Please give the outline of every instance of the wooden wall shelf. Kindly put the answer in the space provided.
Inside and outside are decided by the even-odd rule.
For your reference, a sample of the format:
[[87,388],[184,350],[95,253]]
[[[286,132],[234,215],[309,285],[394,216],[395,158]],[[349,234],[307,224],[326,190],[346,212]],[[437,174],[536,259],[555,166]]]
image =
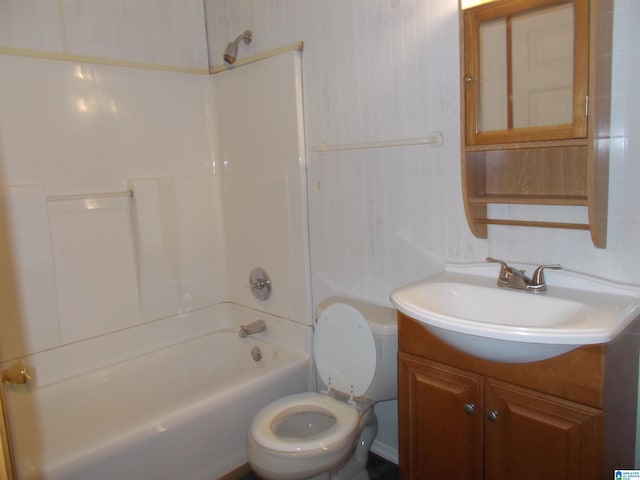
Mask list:
[[[497,0],[461,12],[461,28],[462,100],[463,131],[461,136],[463,200],[468,223],[473,234],[481,238],[487,238],[487,225],[503,225],[588,230],[596,247],[606,247],[608,195],[608,174],[611,70],[612,0]],[[587,92],[586,98],[574,100],[589,109],[575,109],[573,128],[564,125],[479,132],[481,100],[479,90],[481,71],[480,64],[479,25],[484,21],[571,3],[574,10],[574,91]],[[586,223],[555,221],[531,221],[518,218],[491,218],[487,207],[493,204],[540,205],[586,207],[588,218]],[[573,137],[564,134],[569,131],[576,133]],[[580,44],[578,38],[589,39]]]

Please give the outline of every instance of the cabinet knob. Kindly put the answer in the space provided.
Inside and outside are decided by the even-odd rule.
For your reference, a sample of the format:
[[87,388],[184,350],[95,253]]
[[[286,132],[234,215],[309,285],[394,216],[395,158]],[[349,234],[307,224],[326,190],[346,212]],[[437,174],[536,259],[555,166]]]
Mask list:
[[465,412],[469,415],[473,414],[475,410],[475,405],[472,403],[465,403],[463,407]]
[[464,82],[467,83],[467,84],[472,82],[473,81],[473,77],[469,75],[465,75],[464,78]]
[[490,422],[495,423],[497,420],[499,415],[498,411],[492,410],[487,413],[487,418]]

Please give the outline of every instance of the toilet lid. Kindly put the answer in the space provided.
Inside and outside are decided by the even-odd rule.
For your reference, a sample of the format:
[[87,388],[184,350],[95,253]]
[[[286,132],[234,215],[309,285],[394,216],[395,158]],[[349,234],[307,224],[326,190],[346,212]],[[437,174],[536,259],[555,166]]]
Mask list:
[[348,304],[336,303],[326,308],[318,318],[315,328],[313,342],[315,364],[319,375],[323,382],[332,389],[355,397],[362,396],[370,386],[376,370],[376,351],[374,338],[366,320],[358,310]]

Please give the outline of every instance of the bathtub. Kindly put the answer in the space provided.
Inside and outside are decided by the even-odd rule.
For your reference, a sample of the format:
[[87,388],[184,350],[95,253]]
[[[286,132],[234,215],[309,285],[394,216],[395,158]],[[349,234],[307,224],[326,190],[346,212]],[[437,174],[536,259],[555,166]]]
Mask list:
[[[220,304],[213,307],[40,353],[24,360],[35,369],[35,381],[29,386],[6,386],[5,391],[19,479],[110,480],[119,479],[214,480],[245,464],[244,441],[251,419],[260,408],[278,397],[310,390],[310,358],[311,328],[292,322],[231,304]],[[241,339],[238,335],[239,326],[262,318],[267,324],[266,331]],[[261,360],[254,361],[251,351],[254,346],[260,348]]]

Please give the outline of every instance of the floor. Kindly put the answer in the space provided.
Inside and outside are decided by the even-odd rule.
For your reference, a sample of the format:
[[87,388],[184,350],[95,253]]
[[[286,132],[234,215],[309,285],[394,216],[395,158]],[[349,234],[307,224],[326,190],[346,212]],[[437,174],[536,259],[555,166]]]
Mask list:
[[[372,480],[397,480],[400,478],[397,465],[394,464],[374,454],[370,453],[367,465],[367,470]],[[239,480],[259,480],[259,478],[253,473],[249,473]]]
[[367,469],[372,480],[397,480],[400,478],[398,466],[374,454],[370,453],[367,465]]

